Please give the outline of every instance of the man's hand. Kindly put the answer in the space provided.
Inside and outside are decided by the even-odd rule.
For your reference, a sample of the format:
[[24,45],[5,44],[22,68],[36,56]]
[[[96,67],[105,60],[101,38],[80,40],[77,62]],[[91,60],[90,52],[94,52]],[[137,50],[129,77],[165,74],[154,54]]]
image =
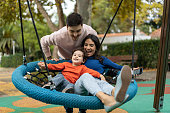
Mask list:
[[46,58],[48,59],[46,60],[51,60],[53,58],[50,56]]
[[52,58],[54,59],[50,59],[57,62],[58,61],[60,60],[57,58]]
[[52,60],[57,62],[58,61],[60,60],[57,58],[53,58],[50,56],[46,58],[48,59],[46,60]]

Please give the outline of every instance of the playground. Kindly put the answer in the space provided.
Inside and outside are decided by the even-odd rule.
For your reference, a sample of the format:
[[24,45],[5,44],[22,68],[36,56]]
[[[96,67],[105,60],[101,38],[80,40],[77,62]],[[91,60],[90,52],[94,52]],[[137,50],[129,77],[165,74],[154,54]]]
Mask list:
[[[21,92],[17,89],[16,89],[11,80],[12,72],[16,69],[14,68],[0,68],[0,113],[65,113],[65,110],[63,106],[48,104],[38,101],[27,96]],[[135,97],[130,101],[126,103],[120,107],[112,111],[111,113],[152,113],[157,111],[153,108],[153,106],[155,89],[156,75],[156,70],[144,70],[143,74],[141,75],[136,77],[136,79],[138,86],[138,91]],[[161,109],[159,113],[169,113],[170,111],[169,105],[170,95],[170,72],[167,72],[166,83],[165,88],[163,105],[163,109]],[[105,113],[104,109],[100,109],[102,110],[87,110],[87,113]],[[74,113],[78,113],[78,109],[74,107]]]
[[[118,77],[117,82],[115,89],[110,91],[112,94],[111,99],[106,97],[107,92],[102,93],[103,95],[98,97],[98,95],[92,96],[86,96],[74,94],[62,93],[58,91],[51,89],[55,88],[53,83],[51,80],[52,78],[48,70],[44,54],[41,55],[45,63],[45,66],[47,70],[48,76],[38,78],[37,75],[39,74],[43,74],[36,63],[40,61],[26,63],[26,50],[24,40],[24,35],[22,21],[22,3],[18,1],[20,16],[20,20],[22,37],[23,51],[23,65],[21,65],[17,68],[0,68],[0,113],[65,113],[65,110],[63,106],[67,107],[74,108],[74,113],[78,113],[79,109],[87,109],[86,113],[101,113],[112,111],[111,113],[169,113],[170,111],[169,105],[170,95],[170,71],[166,72],[168,68],[167,63],[168,56],[169,52],[169,48],[168,43],[170,42],[169,37],[169,15],[168,11],[170,2],[168,1],[164,2],[161,31],[158,60],[157,65],[158,66],[148,67],[143,66],[143,68],[148,70],[143,70],[143,73],[137,76],[133,77],[136,80],[132,81],[130,76],[122,76],[124,71],[121,72]],[[134,71],[135,42],[135,38],[136,14],[136,0],[134,2],[134,7],[133,28],[131,27],[133,34],[132,58],[130,64],[132,64],[131,68],[133,69],[132,75],[138,73]],[[96,51],[98,51],[104,40],[119,9],[123,0],[121,0],[104,36],[99,44],[99,49],[97,49],[97,44],[95,44],[95,49],[91,47],[90,54],[93,49],[94,53],[90,56],[87,57],[95,56]],[[83,23],[73,26],[69,26],[69,20],[67,24],[68,32],[71,27],[76,28],[80,28],[80,30],[74,29],[77,33],[68,35],[73,36],[71,40],[75,41],[83,33],[81,29]],[[40,49],[43,54],[43,50],[41,46],[45,44],[40,44],[39,36],[36,27],[29,3],[29,1],[27,0],[27,3],[36,35]],[[26,73],[30,75],[33,75],[30,80],[32,81],[33,76],[39,79],[37,83],[42,83],[37,86],[29,82],[23,77]],[[48,83],[52,83],[50,85],[51,90],[49,89],[41,88],[44,84]],[[108,101],[116,99],[116,104],[112,105],[106,103],[105,99]],[[123,82],[127,82],[130,86],[125,88],[120,87],[121,91],[119,91],[119,87],[124,84]],[[51,56],[46,55],[47,59],[47,63],[53,62]],[[119,95],[123,97],[121,102],[118,100],[116,96]],[[59,47],[57,43],[62,41],[57,41],[53,44],[52,40],[50,43]],[[69,44],[75,47],[75,44],[69,42],[64,42],[65,44]],[[131,74],[130,67],[128,72],[125,67],[126,74]],[[70,55],[63,56],[65,54],[60,54],[65,58],[62,59],[66,59]],[[35,75],[30,73],[36,71],[39,73]],[[5,49],[7,49],[6,53],[9,53],[7,44]],[[150,54],[150,56],[156,56],[148,52],[146,56]],[[87,49],[84,44],[84,49],[88,53]],[[43,82],[44,78],[49,80],[48,82],[44,81]],[[70,49],[68,45],[65,49]],[[57,29],[52,28],[54,32]],[[102,76],[100,81],[104,82],[102,78]],[[9,66],[2,66],[3,67],[11,67]],[[129,77],[129,80],[124,78]],[[92,91],[96,90],[94,87]],[[94,94],[92,93],[88,90],[90,94]],[[127,95],[125,97],[122,93]],[[78,7],[77,10],[81,11]],[[77,4],[78,6],[80,7],[82,6]],[[61,14],[60,17],[64,17]],[[93,35],[97,33],[95,31]],[[81,63],[84,63],[82,59]],[[10,62],[6,63],[10,65]],[[88,83],[86,86],[90,86]],[[81,21],[84,20],[80,18]],[[5,51],[2,49],[3,53]],[[102,62],[105,60],[103,58]],[[100,62],[100,64],[105,65]],[[2,38],[6,38],[5,36]],[[152,59],[151,57],[148,59]],[[108,84],[108,86],[112,86]],[[105,86],[103,89],[105,90]],[[93,40],[90,41],[94,42]],[[154,68],[156,69],[149,69]],[[74,64],[74,62],[71,63]]]

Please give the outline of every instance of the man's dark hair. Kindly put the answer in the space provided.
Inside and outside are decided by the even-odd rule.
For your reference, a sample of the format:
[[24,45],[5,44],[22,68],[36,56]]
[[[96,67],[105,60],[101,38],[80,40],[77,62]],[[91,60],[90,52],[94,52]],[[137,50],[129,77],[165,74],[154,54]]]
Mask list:
[[76,26],[84,24],[83,23],[83,19],[80,14],[76,13],[71,13],[67,18],[66,20],[67,26]]

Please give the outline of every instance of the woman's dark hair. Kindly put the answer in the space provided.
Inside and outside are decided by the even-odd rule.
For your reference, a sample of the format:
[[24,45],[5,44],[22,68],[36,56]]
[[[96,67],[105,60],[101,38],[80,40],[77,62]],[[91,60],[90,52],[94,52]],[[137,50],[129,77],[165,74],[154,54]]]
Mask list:
[[84,24],[83,23],[83,19],[80,14],[76,13],[71,13],[67,18],[66,20],[67,26],[76,26]]
[[72,55],[73,55],[75,51],[82,51],[83,55],[83,60],[86,61],[87,60],[87,56],[85,51],[84,48],[80,47],[80,48],[75,49],[72,51]]
[[84,47],[85,42],[87,39],[91,39],[94,43],[96,47],[96,50],[93,56],[94,56],[94,58],[99,60],[101,64],[103,62],[103,58],[99,55],[100,47],[100,42],[98,37],[92,34],[90,34],[86,36],[83,40],[81,44],[81,47],[85,48]]

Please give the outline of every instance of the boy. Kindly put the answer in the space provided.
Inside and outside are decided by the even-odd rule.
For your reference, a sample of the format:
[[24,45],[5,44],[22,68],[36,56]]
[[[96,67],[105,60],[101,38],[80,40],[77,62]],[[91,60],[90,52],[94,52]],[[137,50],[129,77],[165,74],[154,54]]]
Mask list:
[[[84,65],[82,65],[85,61],[86,59],[84,49],[80,48],[79,49],[75,49],[72,54],[72,63],[68,62],[61,63],[57,64],[49,64],[47,65],[49,70],[62,70],[61,74],[56,75],[52,80],[55,86],[55,89],[58,91],[66,92],[71,89],[73,88],[73,84],[79,79],[79,77],[85,73],[88,73],[92,75],[93,77],[100,78],[103,80],[104,80],[104,76],[99,73],[98,72],[88,68]],[[44,62],[39,62],[38,64],[41,69],[45,69],[45,65]],[[49,86],[51,85],[50,81],[49,83],[43,86],[44,87]]]

